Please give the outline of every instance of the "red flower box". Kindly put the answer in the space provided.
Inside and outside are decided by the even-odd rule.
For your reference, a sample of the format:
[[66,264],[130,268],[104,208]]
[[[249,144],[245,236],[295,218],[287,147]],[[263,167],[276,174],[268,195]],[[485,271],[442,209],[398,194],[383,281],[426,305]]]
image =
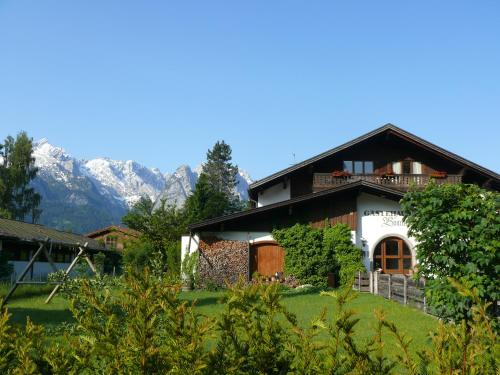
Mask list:
[[333,177],[348,177],[352,175],[350,173],[346,171],[336,170],[337,171],[333,171],[332,174]]
[[436,172],[432,172],[430,176],[434,178],[446,178],[447,176],[447,172],[443,171],[434,171]]

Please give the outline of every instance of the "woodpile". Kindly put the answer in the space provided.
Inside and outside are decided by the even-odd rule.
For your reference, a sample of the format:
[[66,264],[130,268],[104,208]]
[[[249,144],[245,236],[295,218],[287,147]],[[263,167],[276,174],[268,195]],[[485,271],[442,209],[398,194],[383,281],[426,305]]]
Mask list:
[[201,287],[211,284],[219,287],[223,287],[228,283],[235,283],[241,276],[247,281],[249,273],[249,247],[248,242],[223,240],[216,238],[205,238],[200,241],[200,254],[198,268]]

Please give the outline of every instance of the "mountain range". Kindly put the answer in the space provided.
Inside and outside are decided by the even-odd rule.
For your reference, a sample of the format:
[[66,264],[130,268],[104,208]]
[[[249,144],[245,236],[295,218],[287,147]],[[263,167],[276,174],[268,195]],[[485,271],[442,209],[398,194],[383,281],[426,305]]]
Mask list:
[[[172,173],[162,173],[158,168],[149,168],[132,160],[122,161],[103,157],[89,160],[76,159],[63,149],[52,145],[45,138],[34,144],[35,165],[40,169],[37,176],[32,183],[35,189],[42,195],[40,223],[55,228],[80,233],[85,233],[111,224],[120,224],[122,216],[143,196],[147,196],[156,203],[165,198],[168,203],[181,206],[193,190],[201,171],[201,166],[195,168],[185,165],[180,166]],[[247,199],[247,189],[252,180],[244,170],[239,170],[237,192],[241,199]]]

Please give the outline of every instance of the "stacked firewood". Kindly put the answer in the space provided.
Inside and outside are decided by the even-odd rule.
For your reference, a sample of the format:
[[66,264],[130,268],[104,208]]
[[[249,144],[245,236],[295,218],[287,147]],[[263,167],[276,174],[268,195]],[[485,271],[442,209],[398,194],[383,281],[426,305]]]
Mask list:
[[247,280],[249,271],[248,266],[249,253],[248,255],[248,243],[243,241],[235,241],[223,240],[216,238],[208,238],[200,241],[200,254],[198,268],[201,287],[211,284],[218,287],[223,287],[228,283],[233,283],[237,281],[240,276]]

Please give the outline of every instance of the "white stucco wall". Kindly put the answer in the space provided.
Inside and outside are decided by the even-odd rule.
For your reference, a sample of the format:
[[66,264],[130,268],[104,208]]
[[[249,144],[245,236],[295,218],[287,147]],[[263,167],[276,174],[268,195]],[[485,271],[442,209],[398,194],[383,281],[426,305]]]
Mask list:
[[[394,236],[399,237],[406,241],[412,252],[413,260],[412,258],[413,267],[415,264],[415,240],[408,236],[408,227],[403,223],[403,218],[400,214],[401,209],[399,203],[395,201],[364,193],[357,198],[358,227],[356,233],[356,245],[363,249],[368,256],[363,258],[364,263],[369,271],[373,257],[373,253],[377,244],[384,238]],[[364,248],[363,241],[365,242]]]
[[181,238],[181,260],[183,260],[186,254],[190,254],[198,250],[199,244],[199,235],[197,234],[193,234],[190,242],[190,237],[189,235],[183,236]]
[[[33,265],[33,275],[34,279],[38,279],[40,277],[43,279],[50,273],[54,272],[49,262],[35,262]],[[29,262],[27,261],[9,261],[9,263],[13,265],[15,274],[18,275],[25,269]],[[54,263],[58,270],[65,269],[69,266],[70,263]],[[30,279],[31,272],[28,272],[24,279],[28,280]]]
[[269,188],[258,194],[258,202],[257,206],[260,207],[274,203],[280,202],[291,199],[290,186],[290,182],[287,183],[285,188],[283,182],[274,185]]

